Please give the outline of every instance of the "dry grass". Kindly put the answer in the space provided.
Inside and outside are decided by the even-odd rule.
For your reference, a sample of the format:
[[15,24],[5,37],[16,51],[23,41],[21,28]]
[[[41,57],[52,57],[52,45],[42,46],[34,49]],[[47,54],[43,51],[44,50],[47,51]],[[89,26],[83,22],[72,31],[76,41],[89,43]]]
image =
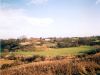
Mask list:
[[11,60],[0,59],[0,65],[5,64],[10,64],[14,62],[15,61]]
[[[0,73],[2,75],[97,75],[97,72],[100,71],[100,64],[97,62],[100,62],[100,53],[93,55],[88,55],[84,57],[78,58],[77,57],[73,59],[67,58],[58,60],[46,61],[35,62],[27,64],[20,65],[15,67],[12,67],[8,69],[1,70]],[[100,73],[98,74],[99,75]]]
[[100,70],[100,65],[99,65],[94,62],[87,62],[86,61],[78,63],[77,67],[80,74],[83,75],[96,75],[98,70]]

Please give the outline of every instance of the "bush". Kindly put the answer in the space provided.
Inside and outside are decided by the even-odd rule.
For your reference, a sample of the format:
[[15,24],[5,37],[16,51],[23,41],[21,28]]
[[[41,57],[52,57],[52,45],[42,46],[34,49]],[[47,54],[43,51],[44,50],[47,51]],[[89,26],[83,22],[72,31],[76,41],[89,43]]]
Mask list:
[[25,57],[24,59],[24,56],[21,60],[21,61],[26,62],[30,62],[37,61],[44,60],[44,58],[38,55],[34,55],[30,57]]
[[10,65],[12,64],[4,64],[0,66],[0,69],[6,69],[12,66]]

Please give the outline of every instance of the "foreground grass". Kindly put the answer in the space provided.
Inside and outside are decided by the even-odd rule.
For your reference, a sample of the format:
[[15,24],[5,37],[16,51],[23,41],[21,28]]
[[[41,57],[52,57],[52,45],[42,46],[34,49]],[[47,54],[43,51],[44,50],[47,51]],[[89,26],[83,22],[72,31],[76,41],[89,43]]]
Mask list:
[[10,60],[4,59],[0,59],[0,65],[3,64],[10,64],[14,62],[14,60]]
[[[99,56],[100,58],[100,53],[92,55],[90,55],[88,57],[88,55],[84,57],[78,58],[76,57],[75,59],[71,59],[70,62],[67,58],[58,60],[48,61],[34,62],[27,64],[20,65],[15,67],[12,67],[8,69],[1,70],[0,73],[2,75],[100,75],[100,63],[98,62],[100,62],[99,58],[100,60]],[[80,59],[82,58],[83,60]]]
[[76,47],[64,48],[60,48],[54,49],[56,48],[51,48],[47,50],[41,51],[27,52],[23,51],[13,52],[17,55],[18,54],[29,56],[35,55],[44,56],[60,56],[73,55],[79,55],[83,54],[88,51],[94,50],[96,49],[90,46],[79,46],[81,47]]

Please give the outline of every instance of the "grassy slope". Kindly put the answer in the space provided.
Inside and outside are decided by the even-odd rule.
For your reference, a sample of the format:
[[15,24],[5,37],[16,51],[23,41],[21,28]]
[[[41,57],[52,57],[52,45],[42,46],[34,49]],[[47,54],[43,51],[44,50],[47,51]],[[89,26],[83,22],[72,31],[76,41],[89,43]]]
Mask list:
[[90,46],[79,46],[81,47],[76,47],[64,48],[60,48],[56,49],[50,48],[52,49],[42,51],[28,52],[24,52],[22,51],[14,53],[16,54],[20,54],[29,55],[27,56],[32,55],[34,54],[34,55],[47,56],[62,56],[69,55],[73,55],[82,54],[79,52],[85,52],[91,50],[95,49],[94,48]]

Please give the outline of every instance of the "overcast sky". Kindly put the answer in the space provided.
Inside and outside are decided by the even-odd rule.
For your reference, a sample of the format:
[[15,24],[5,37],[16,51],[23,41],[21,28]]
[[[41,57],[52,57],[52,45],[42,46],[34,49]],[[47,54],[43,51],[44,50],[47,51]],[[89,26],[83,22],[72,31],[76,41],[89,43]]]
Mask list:
[[23,35],[25,35],[29,37],[64,37],[81,36],[85,36],[100,35],[100,0],[0,0],[0,38],[12,38],[19,37]]

